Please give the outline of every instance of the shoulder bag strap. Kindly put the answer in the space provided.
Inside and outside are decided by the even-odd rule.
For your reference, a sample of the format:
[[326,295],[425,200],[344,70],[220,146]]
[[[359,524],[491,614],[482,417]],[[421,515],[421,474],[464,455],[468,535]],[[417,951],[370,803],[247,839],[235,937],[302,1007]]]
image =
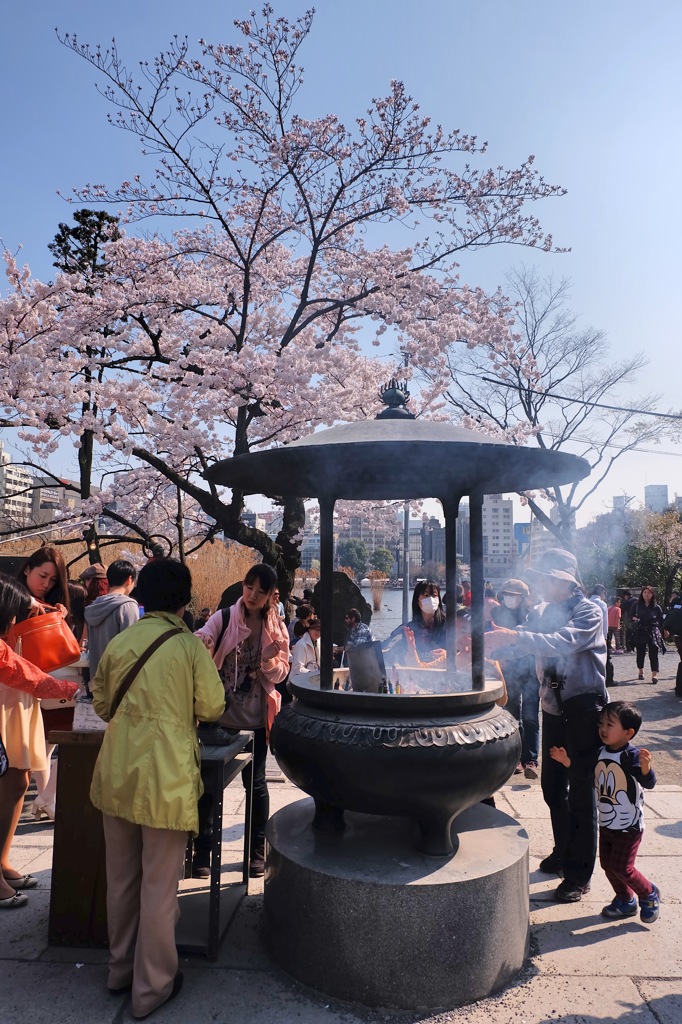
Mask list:
[[172,637],[185,631],[183,627],[174,627],[174,628],[160,635],[145,651],[131,668],[120,685],[112,702],[110,713],[110,720],[113,718],[121,702],[138,674],[144,665],[160,646]]
[[231,613],[231,607],[221,608],[221,630],[214,646],[214,652],[217,651],[223,639],[225,633],[229,624]]

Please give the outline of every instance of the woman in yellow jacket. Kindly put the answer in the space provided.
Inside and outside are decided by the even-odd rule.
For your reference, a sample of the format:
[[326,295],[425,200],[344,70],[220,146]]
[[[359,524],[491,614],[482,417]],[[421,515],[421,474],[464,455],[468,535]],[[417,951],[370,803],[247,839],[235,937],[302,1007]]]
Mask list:
[[[144,617],[114,638],[104,651],[92,687],[95,710],[108,724],[93,776],[90,799],[103,813],[108,884],[107,907],[110,950],[108,985],[110,992],[132,991],[132,1015],[141,1020],[177,994],[182,984],[175,943],[175,927],[179,913],[176,891],[188,835],[198,829],[197,802],[202,790],[196,721],[214,721],[224,710],[224,689],[214,664],[203,643],[190,632],[180,617],[191,598],[191,576],[187,567],[172,559],[151,560],[139,573],[138,596],[145,609]],[[162,635],[170,633],[138,671],[116,710],[111,707],[123,680]]]

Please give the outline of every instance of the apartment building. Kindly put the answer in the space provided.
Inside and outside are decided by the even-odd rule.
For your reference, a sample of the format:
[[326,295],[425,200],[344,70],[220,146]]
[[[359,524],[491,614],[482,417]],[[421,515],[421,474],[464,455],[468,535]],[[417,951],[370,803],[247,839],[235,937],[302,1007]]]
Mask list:
[[31,521],[33,494],[32,496],[33,479],[31,475],[24,467],[13,464],[9,453],[5,451],[2,441],[0,441],[0,525],[5,529],[29,525]]

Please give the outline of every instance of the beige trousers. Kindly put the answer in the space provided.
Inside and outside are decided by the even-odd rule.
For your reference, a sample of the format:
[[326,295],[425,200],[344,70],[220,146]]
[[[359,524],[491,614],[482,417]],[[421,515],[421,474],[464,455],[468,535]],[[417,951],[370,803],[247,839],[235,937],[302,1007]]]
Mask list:
[[175,941],[175,928],[179,914],[177,893],[188,833],[136,825],[119,818],[103,815],[106,848],[108,929],[110,949],[108,985],[109,989],[120,989],[132,983],[132,1014],[137,1017],[146,1016],[169,997],[178,967],[178,958]]

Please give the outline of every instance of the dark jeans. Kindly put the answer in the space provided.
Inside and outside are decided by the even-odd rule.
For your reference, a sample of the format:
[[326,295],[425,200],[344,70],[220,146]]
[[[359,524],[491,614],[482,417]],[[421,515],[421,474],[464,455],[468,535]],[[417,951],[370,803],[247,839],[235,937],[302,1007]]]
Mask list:
[[606,686],[614,684],[614,666],[612,661],[610,648],[607,645],[606,664]]
[[639,670],[643,670],[645,662],[645,656],[648,648],[649,659],[652,673],[657,674],[659,670],[659,651],[658,646],[654,643],[640,643],[638,642],[636,646],[636,663]]
[[[266,760],[268,747],[265,727],[254,730],[254,745],[253,760],[241,773],[242,782],[246,791],[253,777],[253,799],[250,856],[263,856],[265,847],[265,827],[269,817],[269,793],[266,780]],[[209,866],[212,834],[212,817],[213,797],[212,792],[206,790],[198,801],[199,821],[199,833],[195,840],[195,863]]]
[[[542,759],[541,782],[544,799],[549,808],[554,840],[554,854],[561,859],[564,877],[568,882],[584,885],[588,883],[593,873],[597,850],[597,818],[594,779],[594,769],[600,744],[598,729],[601,707],[599,696],[594,694],[594,707],[589,707],[586,702],[569,716],[557,716],[542,712]],[[572,762],[570,770],[551,758],[549,751],[552,746],[565,747]]]
[[533,675],[521,680],[513,679],[507,682],[508,699],[506,709],[519,723],[522,742],[521,763],[525,765],[532,761],[537,763],[539,754],[539,685],[537,676]]
[[264,856],[265,846],[265,829],[269,816],[269,793],[266,778],[266,762],[268,747],[265,727],[254,730],[254,744],[253,761],[243,770],[242,777],[244,788],[247,789],[253,777],[253,805],[250,849],[252,855]]

